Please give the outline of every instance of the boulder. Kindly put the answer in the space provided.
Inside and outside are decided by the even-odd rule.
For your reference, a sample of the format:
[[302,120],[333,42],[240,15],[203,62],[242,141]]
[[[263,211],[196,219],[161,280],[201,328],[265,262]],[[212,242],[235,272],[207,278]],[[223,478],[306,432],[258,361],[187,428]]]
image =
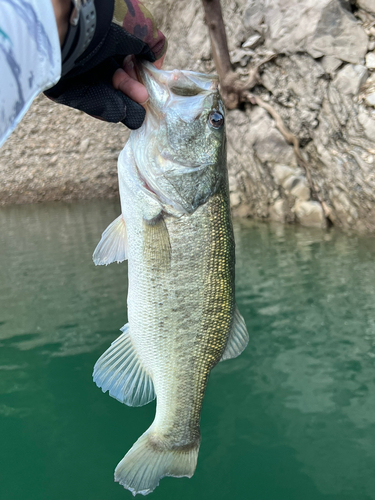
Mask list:
[[330,56],[354,64],[362,64],[367,50],[368,38],[363,28],[358,24],[356,19],[349,10],[349,2],[337,0],[306,0],[299,2],[292,0],[274,0],[270,3],[266,0],[250,0],[244,12],[244,26],[260,32],[265,31],[262,27],[266,24],[266,43],[267,47],[279,53],[291,54],[305,51],[315,58]]
[[302,225],[312,227],[318,227],[322,228],[326,227],[326,221],[321,204],[316,201],[297,201],[294,207],[294,211],[296,215],[298,220]]
[[366,67],[362,65],[357,65],[347,64],[338,72],[336,77],[333,81],[334,84],[341,93],[348,95],[358,95],[360,88],[366,80],[368,76],[368,71]]
[[375,14],[375,0],[357,0],[356,2],[358,6],[359,7],[367,12]]

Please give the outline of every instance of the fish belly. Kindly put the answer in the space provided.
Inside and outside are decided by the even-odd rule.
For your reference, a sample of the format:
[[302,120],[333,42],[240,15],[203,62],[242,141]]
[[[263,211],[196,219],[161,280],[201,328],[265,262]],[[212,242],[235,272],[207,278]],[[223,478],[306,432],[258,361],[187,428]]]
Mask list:
[[152,429],[156,440],[168,441],[170,447],[190,447],[200,442],[199,423],[203,396],[210,371],[221,358],[227,342],[231,326],[234,308],[234,241],[226,190],[222,189],[192,214],[177,218],[165,215],[164,222],[169,235],[171,254],[170,262],[165,265],[160,261],[156,249],[149,245],[147,234],[148,228],[141,219],[133,214],[126,217],[129,242],[129,286],[128,303],[129,333],[135,349],[145,368],[152,378],[157,399],[157,410]]

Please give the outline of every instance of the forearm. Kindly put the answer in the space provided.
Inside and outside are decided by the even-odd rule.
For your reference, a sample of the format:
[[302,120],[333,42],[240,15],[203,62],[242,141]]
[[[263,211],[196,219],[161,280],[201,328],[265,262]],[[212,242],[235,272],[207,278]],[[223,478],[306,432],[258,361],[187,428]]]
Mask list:
[[13,0],[9,2],[0,0],[0,66],[1,70],[0,87],[0,147],[24,115],[34,98],[42,91],[51,86],[60,78],[61,68],[61,52],[54,14],[50,0]]

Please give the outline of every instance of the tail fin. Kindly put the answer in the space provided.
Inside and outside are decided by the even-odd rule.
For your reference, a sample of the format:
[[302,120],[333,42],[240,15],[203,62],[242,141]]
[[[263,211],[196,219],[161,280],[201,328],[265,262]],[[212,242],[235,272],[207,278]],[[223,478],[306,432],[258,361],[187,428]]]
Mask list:
[[199,440],[192,444],[172,449],[168,448],[168,443],[157,437],[148,429],[136,442],[117,466],[115,470],[115,481],[119,482],[125,488],[131,491],[133,495],[139,494],[146,495],[150,493],[158,486],[160,479],[166,476],[181,477],[192,477],[196,467],[200,443]]

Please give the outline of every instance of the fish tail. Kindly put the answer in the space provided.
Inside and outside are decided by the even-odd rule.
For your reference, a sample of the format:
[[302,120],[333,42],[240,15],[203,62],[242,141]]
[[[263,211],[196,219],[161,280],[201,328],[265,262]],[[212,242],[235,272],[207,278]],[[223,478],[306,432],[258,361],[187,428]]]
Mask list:
[[127,489],[134,495],[139,494],[146,495],[150,493],[158,486],[160,479],[166,476],[181,477],[192,477],[196,468],[200,442],[200,439],[193,443],[188,445],[171,447],[168,440],[152,432],[150,428],[142,435],[119,463],[115,470],[115,480]]

